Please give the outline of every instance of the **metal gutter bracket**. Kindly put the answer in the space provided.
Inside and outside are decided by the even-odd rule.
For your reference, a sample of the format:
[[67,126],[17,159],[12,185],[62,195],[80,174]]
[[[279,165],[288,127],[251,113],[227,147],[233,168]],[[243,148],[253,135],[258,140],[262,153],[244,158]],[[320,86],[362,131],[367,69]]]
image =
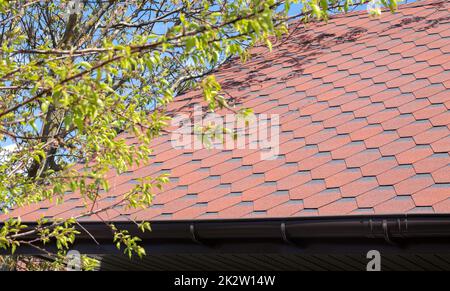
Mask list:
[[382,221],[383,235],[386,242],[390,244],[395,244],[391,239],[389,235],[388,223],[386,219],[383,219]]
[[201,243],[198,239],[194,224],[190,224],[189,227],[189,229],[191,236],[192,241],[198,244],[202,244]]
[[282,238],[284,242],[291,245],[296,245],[288,238],[286,230],[286,226],[285,222],[282,222],[280,226],[281,234]]

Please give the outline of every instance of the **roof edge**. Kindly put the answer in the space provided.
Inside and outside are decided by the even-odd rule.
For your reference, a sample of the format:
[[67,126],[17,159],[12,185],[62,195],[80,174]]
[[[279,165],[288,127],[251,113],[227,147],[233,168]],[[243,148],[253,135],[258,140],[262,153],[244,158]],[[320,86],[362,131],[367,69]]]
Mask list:
[[[224,244],[228,242],[244,242],[259,241],[266,242],[270,241],[285,244],[297,244],[297,242],[320,241],[332,242],[337,240],[342,241],[363,240],[367,241],[376,240],[392,244],[424,239],[433,242],[437,239],[450,239],[450,214],[400,214],[398,215],[344,216],[277,218],[240,219],[191,221],[152,221],[152,231],[144,233],[138,231],[134,222],[116,222],[115,225],[120,229],[125,229],[143,239],[143,243],[151,247],[154,244],[164,245],[183,244],[198,244],[205,245],[217,243]],[[80,222],[82,227],[77,227],[80,232],[74,247],[81,244],[84,250],[90,250],[94,253],[114,253],[112,246],[112,237],[110,229],[104,222]],[[27,254],[28,250],[20,251],[19,247],[19,252]],[[30,228],[34,224],[28,224]],[[96,239],[96,243],[92,238]]]

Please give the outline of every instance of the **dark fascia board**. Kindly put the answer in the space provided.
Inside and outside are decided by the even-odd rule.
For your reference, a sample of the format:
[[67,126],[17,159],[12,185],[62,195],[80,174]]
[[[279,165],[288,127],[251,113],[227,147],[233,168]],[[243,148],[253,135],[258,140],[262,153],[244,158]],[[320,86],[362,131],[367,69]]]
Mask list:
[[[136,235],[143,239],[144,244],[153,245],[157,244],[168,245],[180,245],[191,246],[196,244],[209,245],[220,244],[220,245],[245,243],[271,243],[296,245],[300,242],[305,245],[324,243],[331,244],[348,242],[352,244],[376,240],[391,244],[401,243],[419,240],[426,243],[432,243],[444,239],[446,244],[450,239],[450,214],[400,214],[399,215],[339,216],[268,218],[211,220],[191,220],[157,221],[151,222],[152,231],[143,233],[138,230],[134,222],[126,221],[113,222],[120,229],[127,229],[132,235]],[[105,223],[85,221],[79,223],[83,226],[78,228],[80,232],[76,240],[76,245],[83,246],[83,250],[87,251],[91,249],[93,253],[114,253],[111,231]],[[92,237],[102,246],[100,249]],[[31,227],[34,223],[24,223]]]

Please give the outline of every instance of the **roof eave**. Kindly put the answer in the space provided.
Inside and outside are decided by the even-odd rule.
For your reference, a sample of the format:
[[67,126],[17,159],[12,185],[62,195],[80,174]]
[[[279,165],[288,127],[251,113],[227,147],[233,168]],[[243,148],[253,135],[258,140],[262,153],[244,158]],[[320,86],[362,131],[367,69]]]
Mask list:
[[[269,245],[278,244],[310,246],[318,243],[331,245],[336,244],[344,245],[348,242],[353,245],[373,244],[400,245],[408,244],[420,241],[421,244],[434,244],[444,241],[447,246],[450,239],[450,214],[392,214],[388,215],[340,216],[243,219],[209,220],[157,221],[152,222],[152,231],[144,233],[138,231],[136,225],[132,222],[114,222],[118,228],[128,230],[132,235],[136,235],[143,239],[143,244],[148,245],[150,249],[157,245],[162,246],[165,252],[183,251],[183,246],[201,245],[206,248],[214,249],[214,245],[222,245],[262,244]],[[98,254],[117,253],[112,243],[112,236],[109,227],[102,222],[90,222],[81,222],[83,228],[79,228],[80,233],[74,247],[88,253]],[[36,253],[33,249],[26,248],[19,248],[20,253]],[[29,222],[28,226],[33,227]]]

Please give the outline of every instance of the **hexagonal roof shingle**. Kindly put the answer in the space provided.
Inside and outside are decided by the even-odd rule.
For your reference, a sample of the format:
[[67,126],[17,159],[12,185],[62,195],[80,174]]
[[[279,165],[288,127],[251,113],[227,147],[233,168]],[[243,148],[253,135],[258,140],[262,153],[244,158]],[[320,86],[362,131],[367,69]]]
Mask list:
[[[246,63],[234,60],[221,67],[216,74],[224,89],[240,106],[253,108],[256,114],[278,114],[280,121],[280,149],[277,159],[262,160],[258,149],[235,149],[229,150],[207,149],[172,149],[169,136],[165,135],[154,140],[155,155],[149,164],[126,174],[110,176],[111,190],[103,194],[94,207],[99,208],[109,205],[133,186],[133,179],[155,174],[163,170],[169,171],[173,180],[155,198],[151,208],[139,210],[112,209],[97,216],[85,217],[84,220],[123,220],[129,217],[139,220],[221,219],[235,218],[346,215],[359,214],[450,213],[450,1],[430,0],[401,6],[395,14],[385,13],[378,19],[369,18],[366,11],[334,16],[326,23],[312,23],[305,26],[292,23],[289,37],[275,43],[272,51],[259,47],[252,50],[253,57]],[[13,210],[9,216],[21,216],[23,220],[32,220],[42,216],[53,217],[71,217],[83,211],[83,201],[73,192],[61,206],[48,202]],[[202,102],[201,91],[195,90],[177,98],[168,108],[173,111],[190,112],[192,108],[191,104]],[[131,136],[127,142],[136,142]]]

